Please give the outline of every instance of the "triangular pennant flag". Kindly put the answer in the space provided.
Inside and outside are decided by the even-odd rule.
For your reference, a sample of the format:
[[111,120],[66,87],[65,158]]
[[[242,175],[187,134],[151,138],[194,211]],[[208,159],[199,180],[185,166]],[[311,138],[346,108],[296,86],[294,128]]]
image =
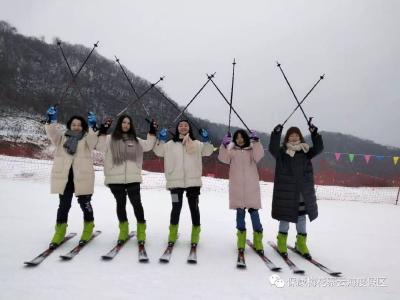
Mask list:
[[399,159],[399,157],[398,156],[394,156],[393,159],[394,165],[396,165]]
[[380,155],[375,157],[377,158],[376,159],[380,161],[384,160],[384,156]]
[[354,154],[349,154],[349,158],[350,162],[353,162],[354,158]]
[[371,155],[364,155],[365,160],[367,164],[369,163]]
[[337,161],[340,159],[341,156],[341,153],[335,153],[336,162]]

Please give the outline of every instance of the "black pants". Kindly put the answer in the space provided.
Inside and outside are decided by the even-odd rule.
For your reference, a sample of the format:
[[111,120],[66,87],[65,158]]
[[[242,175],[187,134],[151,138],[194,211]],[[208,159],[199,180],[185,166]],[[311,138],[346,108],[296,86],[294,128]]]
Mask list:
[[123,222],[128,221],[126,210],[126,200],[127,202],[126,196],[128,195],[130,201],[133,207],[134,213],[138,223],[145,223],[143,206],[141,202],[140,187],[140,183],[130,183],[128,184],[110,184],[108,185],[116,200],[116,207],[117,215],[119,222]]
[[176,188],[170,189],[172,201],[172,209],[170,219],[170,224],[176,225],[179,224],[180,213],[182,208],[183,196],[184,191],[186,191],[186,197],[187,197],[191,215],[192,223],[193,226],[200,226],[200,213],[198,204],[199,204],[200,187],[191,187],[187,188]]
[[[74,186],[73,177],[74,179],[72,168],[71,168],[69,173],[68,180],[63,195],[59,194],[59,206],[57,212],[57,223],[68,223],[68,214],[71,207],[72,200],[74,191]],[[81,195],[77,196],[79,204],[83,212],[84,217],[84,221],[90,222],[94,221],[93,210],[91,204],[91,199],[92,195],[90,194],[88,195]]]

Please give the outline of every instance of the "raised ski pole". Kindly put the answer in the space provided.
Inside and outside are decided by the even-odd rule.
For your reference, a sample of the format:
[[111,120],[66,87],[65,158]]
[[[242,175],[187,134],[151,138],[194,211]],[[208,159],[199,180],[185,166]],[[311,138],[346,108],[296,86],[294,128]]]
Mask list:
[[[219,88],[211,78],[212,85],[213,84],[225,101],[231,108],[232,110],[236,115],[239,119],[249,132],[251,132],[251,130],[249,128],[240,116],[236,111],[233,106],[231,106],[229,102],[225,96]],[[207,76],[209,76],[208,74]]]
[[[136,97],[136,100],[134,101],[129,102],[127,106],[120,112],[116,115],[119,116],[123,113],[128,109],[129,105],[136,103],[138,101],[145,95],[154,87],[161,81],[164,79],[164,76],[160,77],[158,81],[156,83],[152,83],[148,89],[143,93],[140,95],[138,95],[138,94],[127,74],[121,64],[119,59],[115,56],[116,61],[118,64],[124,75],[126,79],[130,85]],[[142,105],[145,111],[147,116],[150,118],[150,115],[148,110],[142,102]],[[147,117],[146,119],[145,117],[146,121],[150,122],[150,121]]]
[[235,57],[232,64],[233,65],[232,76],[231,92],[230,101],[229,119],[228,132],[229,136],[230,135],[231,121],[232,106],[233,98],[234,79],[235,75],[235,64],[236,66]]
[[281,67],[281,65],[278,61],[277,63],[277,66],[280,70],[293,95],[304,116],[308,125],[310,125],[311,121],[312,120],[308,119],[302,107],[301,106],[300,102],[298,101],[297,97],[294,92],[283,70]]
[[64,91],[61,97],[61,98],[57,104],[59,104],[64,98],[67,92],[71,86],[73,84],[77,86],[78,87],[78,91],[82,98],[83,98],[83,96],[76,82],[76,79],[87,62],[92,54],[95,48],[98,47],[98,41],[96,42],[91,50],[80,67],[78,71],[74,74],[70,65],[66,57],[61,45],[61,41],[57,41],[57,45],[58,45],[61,51],[63,58],[66,63],[72,78],[71,80]]
[[[177,111],[181,112],[181,111],[178,105],[172,101],[165,95],[160,90],[156,89],[155,90],[175,108],[177,109]],[[197,123],[193,120],[191,120],[191,122],[196,129],[199,130],[200,128]],[[187,113],[183,113],[182,115],[189,119],[191,119],[185,114]]]
[[[322,74],[319,79],[309,91],[302,100],[296,107],[288,117],[282,124],[283,127],[286,123],[297,110],[301,105],[307,98],[309,95],[313,90],[319,83],[320,81],[324,79],[325,74]],[[311,124],[311,121],[310,122]]]
[[208,76],[208,80],[206,82],[193,97],[185,107],[180,113],[173,121],[173,123],[177,121],[184,113],[186,110],[196,98],[209,82],[213,80],[212,79],[215,75],[215,73],[214,73],[210,75],[206,75]]

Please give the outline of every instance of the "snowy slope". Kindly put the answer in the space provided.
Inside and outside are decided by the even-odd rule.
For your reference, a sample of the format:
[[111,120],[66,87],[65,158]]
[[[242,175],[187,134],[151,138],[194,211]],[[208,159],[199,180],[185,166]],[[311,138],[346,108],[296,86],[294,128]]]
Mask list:
[[[50,195],[48,177],[51,164],[47,161],[24,160],[11,162],[0,156],[0,183],[2,194],[0,204],[0,238],[2,242],[0,249],[0,299],[82,299],[90,297],[94,299],[242,299],[358,299],[395,299],[400,291],[399,261],[397,253],[400,242],[400,208],[393,205],[347,201],[325,200],[319,201],[320,217],[309,226],[309,245],[314,257],[333,269],[344,272],[341,282],[335,280],[335,284],[349,284],[351,279],[370,280],[369,287],[277,287],[270,284],[269,278],[273,274],[249,248],[246,252],[247,270],[237,270],[235,266],[236,255],[235,214],[228,209],[227,180],[205,178],[200,201],[202,224],[201,240],[198,250],[198,265],[190,265],[186,263],[189,247],[191,221],[186,202],[182,210],[179,240],[169,265],[158,264],[158,259],[165,248],[170,210],[170,195],[164,188],[165,183],[163,174],[145,172],[142,188],[142,198],[148,225],[147,250],[151,263],[141,265],[137,260],[137,246],[135,240],[130,241],[113,261],[105,262],[99,259],[114,245],[118,232],[115,203],[111,193],[103,184],[102,171],[96,172],[96,183],[93,201],[97,229],[104,232],[69,263],[60,261],[58,255],[67,252],[79,239],[75,238],[59,249],[36,269],[25,268],[22,262],[34,257],[47,245],[52,235],[58,201],[56,195]],[[260,211],[264,230],[266,255],[282,268],[281,277],[288,284],[289,280],[330,279],[327,275],[299,257],[292,255],[293,261],[300,267],[306,270],[306,276],[294,276],[279,257],[266,244],[266,240],[276,240],[277,222],[270,217],[272,183],[261,183],[264,209]],[[69,218],[69,231],[80,233],[82,225],[82,214],[75,200]],[[373,280],[379,277],[385,277],[387,287],[373,287]],[[128,214],[133,230],[136,224],[132,208],[128,203]],[[288,239],[293,243],[295,236],[293,225]],[[249,233],[251,226],[247,217]]]
[[42,118],[38,116],[34,115],[28,115],[24,112],[14,112],[13,115],[7,114],[0,112],[0,140],[17,142],[20,143],[29,143],[34,144],[40,146],[45,146],[49,145],[49,141],[45,133],[43,125],[40,122]]

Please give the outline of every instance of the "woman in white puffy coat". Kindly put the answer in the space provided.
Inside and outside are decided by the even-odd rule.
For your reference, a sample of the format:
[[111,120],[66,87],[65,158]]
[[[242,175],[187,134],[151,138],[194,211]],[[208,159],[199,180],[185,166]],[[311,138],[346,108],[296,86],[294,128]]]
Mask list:
[[97,149],[105,153],[104,171],[105,177],[105,183],[110,189],[116,200],[116,209],[119,222],[119,230],[118,243],[124,243],[129,237],[129,225],[126,210],[127,195],[133,207],[135,216],[137,220],[137,238],[139,245],[144,245],[146,237],[146,222],[140,194],[140,185],[142,181],[142,174],[143,152],[151,151],[155,145],[156,139],[156,123],[151,121],[150,130],[146,140],[138,138],[133,123],[132,118],[128,115],[121,115],[118,120],[114,132],[110,135],[106,135],[108,127],[112,121],[108,120],[101,125],[100,132],[99,143]]
[[159,140],[153,150],[156,155],[160,157],[164,157],[164,170],[167,183],[166,188],[171,191],[172,205],[170,220],[168,243],[172,245],[177,241],[179,219],[182,206],[183,194],[186,190],[186,196],[188,200],[192,221],[192,225],[191,242],[194,247],[199,243],[200,229],[200,213],[198,204],[199,202],[200,189],[202,185],[201,177],[202,175],[202,157],[211,155],[214,149],[213,145],[209,143],[208,132],[204,129],[199,130],[202,141],[198,141],[194,137],[191,126],[188,120],[182,120],[177,124],[175,134],[173,139],[167,142],[167,129],[160,130],[159,136]]

